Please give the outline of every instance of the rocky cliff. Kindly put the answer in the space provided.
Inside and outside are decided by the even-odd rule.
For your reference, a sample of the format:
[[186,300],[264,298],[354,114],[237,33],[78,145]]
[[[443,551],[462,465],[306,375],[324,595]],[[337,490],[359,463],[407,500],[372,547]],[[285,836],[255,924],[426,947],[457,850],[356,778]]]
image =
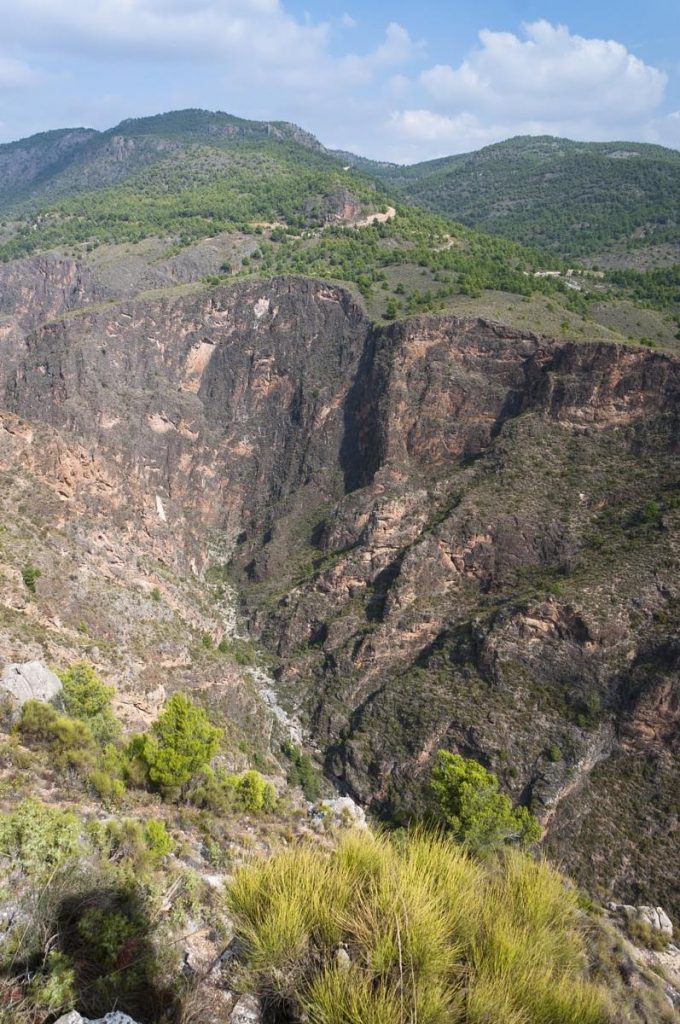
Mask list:
[[353,794],[397,821],[413,813],[434,752],[444,745],[480,758],[544,819],[549,849],[587,885],[618,898],[680,906],[673,866],[678,846],[679,651],[678,534],[680,527],[680,360],[633,347],[553,341],[479,320],[426,316],[374,329],[348,292],[319,281],[281,278],[188,296],[94,308],[15,336],[3,405],[22,420],[45,423],[110,465],[153,516],[153,535],[187,570],[227,572],[239,591],[252,633],[276,656],[279,697],[304,716],[329,772]]

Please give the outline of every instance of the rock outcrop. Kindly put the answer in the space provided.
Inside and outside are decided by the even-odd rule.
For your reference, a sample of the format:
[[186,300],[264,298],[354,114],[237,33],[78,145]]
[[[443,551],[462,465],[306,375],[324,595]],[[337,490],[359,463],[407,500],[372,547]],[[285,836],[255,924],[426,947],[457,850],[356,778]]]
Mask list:
[[45,702],[51,702],[59,699],[62,691],[62,683],[58,676],[39,661],[34,661],[21,664],[9,664],[5,666],[0,677],[0,693],[8,695],[13,704],[20,708],[29,700]]
[[355,799],[393,818],[407,819],[419,805],[433,755],[443,745],[477,757],[499,774],[506,789],[542,815],[550,851],[584,882],[608,897],[646,904],[654,895],[674,913],[680,908],[677,859],[679,698],[680,360],[629,346],[554,341],[486,321],[423,316],[382,328],[373,328],[348,292],[323,282],[284,278],[182,297],[117,305],[40,327],[26,337],[5,389],[5,407],[25,421],[49,425],[93,455],[115,482],[116,520],[131,522],[123,494],[135,495],[129,508],[144,508],[150,544],[172,556],[186,573],[228,568],[254,635],[277,657],[278,701],[304,717],[329,771]]

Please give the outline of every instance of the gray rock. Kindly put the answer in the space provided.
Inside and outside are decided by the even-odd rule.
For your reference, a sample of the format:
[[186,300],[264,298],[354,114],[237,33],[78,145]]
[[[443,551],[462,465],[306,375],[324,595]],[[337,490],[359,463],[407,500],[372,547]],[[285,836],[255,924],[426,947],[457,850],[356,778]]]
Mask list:
[[346,946],[343,944],[336,949],[334,958],[336,968],[341,971],[344,972],[348,971],[351,967],[351,959]]
[[673,926],[670,919],[662,907],[642,906],[635,906],[611,902],[606,905],[609,911],[624,917],[628,920],[639,922],[648,926],[652,931],[660,933],[670,939],[673,935]]
[[137,1024],[134,1020],[127,1015],[119,1011],[108,1013],[105,1017],[94,1020],[83,1017],[79,1012],[74,1010],[64,1015],[57,1020],[54,1024]]
[[363,829],[367,828],[365,810],[348,795],[330,800],[325,800],[311,808],[310,813],[312,817],[331,818],[334,824],[343,826]]
[[230,1024],[261,1024],[262,1020],[261,1010],[259,1000],[251,994],[241,995],[234,1007],[230,1017]]
[[17,707],[21,708],[28,700],[35,700],[45,702],[50,702],[60,697],[62,690],[62,684],[59,678],[43,664],[38,661],[23,663],[13,663],[6,665],[0,678],[0,691],[9,695]]

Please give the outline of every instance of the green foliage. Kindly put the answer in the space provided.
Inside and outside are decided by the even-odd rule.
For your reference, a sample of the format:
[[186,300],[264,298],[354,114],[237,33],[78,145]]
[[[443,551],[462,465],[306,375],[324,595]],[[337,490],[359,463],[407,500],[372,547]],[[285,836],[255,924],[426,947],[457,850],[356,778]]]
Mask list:
[[562,758],[562,752],[559,746],[552,744],[546,751],[548,759],[553,763],[559,762]]
[[540,825],[525,807],[514,808],[508,796],[499,792],[498,779],[478,762],[440,749],[432,771],[431,785],[441,816],[455,838],[475,854],[484,854],[498,849],[507,843],[516,843],[522,847],[529,846],[539,840],[541,833]]
[[29,874],[47,875],[61,862],[75,855],[79,848],[80,824],[74,813],[49,806],[36,799],[28,798],[19,802],[12,811],[0,815],[0,852],[9,857]]
[[144,830],[146,845],[152,858],[155,862],[160,862],[174,850],[175,846],[175,842],[167,831],[167,829],[163,821],[151,818],[146,821]]
[[[239,869],[228,893],[228,903],[244,948],[248,978],[275,1015],[278,1009],[315,1024],[398,1024],[416,1020],[421,1024],[519,1024],[522,1020],[546,1024],[604,1024],[609,1019],[605,994],[580,977],[585,965],[583,936],[579,932],[576,898],[554,870],[512,850],[487,869],[445,838],[416,833],[395,842],[356,831],[345,836],[332,854],[304,844]],[[349,951],[350,963],[341,964],[337,952],[341,943]]]
[[113,777],[106,771],[102,769],[97,769],[89,775],[89,781],[91,785],[104,804],[116,806],[120,804],[125,794],[126,789],[124,781],[119,778]]
[[143,872],[149,868],[156,868],[175,848],[175,843],[162,820],[152,818],[142,821],[126,818],[114,819],[103,822],[92,820],[88,825],[88,835],[95,848],[108,858],[117,862],[131,861],[137,873]]
[[239,777],[236,783],[236,792],[238,800],[243,809],[249,812],[271,811],[275,809],[277,800],[276,792],[272,784],[266,781],[258,771],[248,770]]
[[[619,143],[589,144],[545,137],[524,137],[489,146],[477,152],[384,171],[380,176],[411,200],[435,212],[446,215],[485,232],[504,235],[526,245],[541,247],[569,257],[600,252],[618,242],[632,248],[678,241],[680,232],[680,159],[676,152],[661,147]],[[623,147],[629,156],[618,159],[615,154]]]
[[277,803],[276,790],[272,784],[264,779],[258,771],[248,770],[239,775],[207,767],[202,770],[189,794],[190,801],[196,806],[208,809],[219,815],[224,816],[237,810],[244,810],[251,813],[275,811]]
[[36,594],[36,586],[37,580],[43,575],[40,569],[29,563],[30,564],[25,565],[21,571],[22,579],[26,587],[32,594]]
[[230,655],[238,665],[246,667],[255,665],[257,660],[255,648],[250,641],[237,637],[223,637],[218,646],[218,651],[222,654]]
[[95,738],[89,725],[85,722],[62,715],[51,705],[31,700],[24,704],[19,727],[25,739],[47,744],[58,767],[64,768],[71,767],[85,771],[94,769],[98,753]]
[[28,994],[35,1005],[39,1007],[47,1014],[54,1014],[71,1009],[75,1004],[76,999],[75,982],[75,969],[71,958],[57,949],[53,949],[47,954],[41,971],[34,975],[28,987]]
[[[19,230],[0,246],[0,260],[12,259],[57,246],[71,246],[88,242],[109,243],[136,242],[152,236],[173,239],[183,245],[262,221],[271,222],[282,221],[297,230],[322,224],[349,185],[347,178],[332,158],[302,147],[260,140],[255,144],[247,142],[231,151],[216,145],[193,145],[138,170],[126,181],[113,187],[92,189],[38,209],[33,205],[25,212],[19,211]],[[353,174],[351,181],[352,194],[368,204],[375,204],[375,185],[367,179]]]
[[145,735],[139,747],[141,755],[147,767],[149,779],[166,792],[176,791],[185,785],[197,772],[208,764],[218,749],[222,731],[210,724],[206,712],[192,703],[186,695],[178,692],[170,698],[165,709],[154,724],[150,733]]
[[286,741],[282,746],[282,752],[292,763],[288,773],[288,785],[293,786],[300,786],[307,800],[313,802],[319,798],[321,787],[319,776],[313,765],[310,757],[289,741]]
[[108,743],[120,736],[120,726],[111,709],[111,700],[116,690],[103,682],[96,672],[93,666],[86,662],[81,661],[58,673],[63,685],[63,696],[65,709],[68,715],[87,723],[96,739],[101,743]]

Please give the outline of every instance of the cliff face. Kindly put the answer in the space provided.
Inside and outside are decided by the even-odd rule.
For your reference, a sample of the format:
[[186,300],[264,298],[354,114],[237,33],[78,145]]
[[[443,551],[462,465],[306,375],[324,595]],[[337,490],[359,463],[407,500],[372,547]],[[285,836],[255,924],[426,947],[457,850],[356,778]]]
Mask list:
[[680,487],[679,360],[659,354],[614,346],[555,342],[481,321],[420,317],[383,329],[372,328],[347,292],[318,281],[282,279],[194,296],[93,310],[38,329],[28,337],[7,383],[5,404],[14,414],[58,428],[110,461],[158,517],[155,529],[200,569],[213,567],[216,537],[255,633],[278,657],[281,697],[305,715],[330,773],[376,809],[407,818],[422,788],[433,754],[443,745],[481,758],[544,819],[551,848],[583,881],[618,896],[680,905],[672,867],[678,844],[678,658]]

